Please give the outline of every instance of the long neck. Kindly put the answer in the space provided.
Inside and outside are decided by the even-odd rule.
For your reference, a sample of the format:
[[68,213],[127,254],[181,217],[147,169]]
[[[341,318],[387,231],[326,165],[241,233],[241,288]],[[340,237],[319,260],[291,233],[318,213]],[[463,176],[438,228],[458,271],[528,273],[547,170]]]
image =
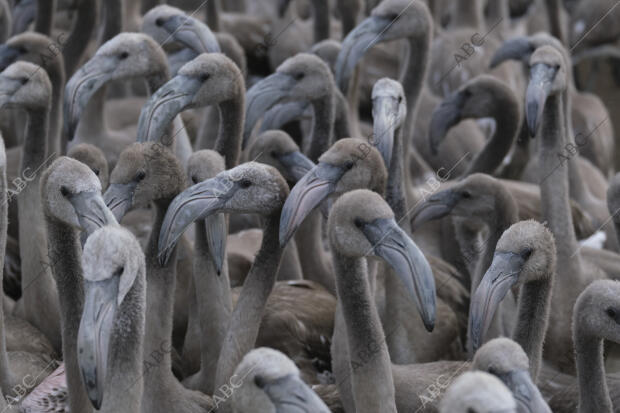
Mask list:
[[[139,413],[144,386],[143,373],[143,339],[144,341],[146,283],[144,269],[141,269],[135,280],[133,285],[125,297],[122,304],[117,310],[117,318],[114,323],[115,327],[110,345],[111,353],[109,358],[110,363],[106,377],[106,396],[100,412],[105,413]],[[118,326],[123,326],[119,330]]]
[[[59,306],[55,291],[54,281],[48,265],[47,241],[45,231],[45,223],[41,207],[41,198],[39,186],[40,175],[50,163],[46,156],[46,141],[47,125],[49,117],[46,111],[34,111],[29,114],[28,124],[22,151],[22,157],[19,177],[14,180],[9,191],[9,196],[18,198],[18,211],[20,254],[22,275],[22,289],[24,308],[27,320],[43,331],[46,336],[51,340],[56,350],[60,350],[61,342],[59,333],[60,327],[58,310]],[[40,310],[45,307],[45,311]]]
[[523,285],[519,300],[517,320],[513,334],[513,340],[520,344],[529,358],[530,364],[530,374],[534,382],[536,382],[542,359],[543,344],[549,318],[551,295],[552,290],[553,274],[547,274],[545,278],[537,281],[529,282]]
[[[267,217],[263,233],[263,239],[260,250],[256,256],[253,266],[247,276],[232,316],[218,363],[216,377],[216,389],[227,383],[241,360],[253,347],[257,338],[260,324],[268,298],[274,286],[283,250],[279,245],[279,228],[280,212]],[[228,402],[219,407],[225,412],[230,412],[231,406]]]
[[326,260],[326,253],[322,243],[322,215],[319,210],[315,210],[306,218],[300,226],[295,236],[298,251],[300,251],[299,258],[304,278],[319,283],[335,295],[335,281],[333,276],[333,272]]
[[220,129],[218,137],[215,144],[215,150],[225,158],[226,168],[230,169],[238,164],[241,147],[242,135],[244,127],[244,92],[240,90],[235,99],[220,103],[219,107],[220,119]]
[[368,281],[366,264],[364,259],[345,257],[334,251],[334,266],[335,264],[338,297],[341,304],[346,328],[350,358],[352,386],[357,413],[396,412],[395,399],[395,393],[390,360],[384,334],[374,302],[371,296]]
[[317,162],[320,155],[332,144],[332,132],[335,115],[335,108],[333,88],[331,86],[332,92],[322,98],[312,101],[312,105],[314,110],[314,117],[313,130],[310,143],[307,151],[307,155],[313,162]]
[[[105,106],[107,90],[107,86],[104,86],[97,90],[87,104],[80,120],[77,135],[86,137],[88,139],[91,134],[92,136],[92,131],[102,132],[107,130],[105,119]],[[91,139],[97,137],[93,136]]]
[[[0,268],[4,268],[5,249],[7,236],[8,210],[6,175],[6,165],[2,165],[0,169]],[[6,392],[14,382],[12,379],[12,372],[9,363],[6,350],[6,342],[3,306],[0,306],[0,387]],[[0,283],[2,280],[2,275],[0,275]],[[4,146],[3,142],[1,145]]]
[[456,0],[455,5],[454,21],[451,25],[451,28],[470,28],[479,29],[484,27],[484,20],[481,0]]
[[150,237],[145,252],[147,276],[147,317],[145,330],[144,353],[144,367],[145,398],[149,397],[149,392],[156,392],[169,380],[174,378],[172,374],[171,351],[172,321],[176,275],[176,248],[172,255],[164,266],[160,265],[158,258],[158,241],[162,223],[170,200],[155,202],[155,216]]
[[579,327],[575,326],[576,329],[575,340],[577,372],[579,384],[579,413],[597,412],[602,413],[612,413],[612,405],[604,372],[603,340],[597,337],[590,336],[579,331]]
[[105,0],[103,4],[104,22],[103,31],[98,43],[102,44],[117,35],[122,31],[123,23],[123,13],[122,0]]
[[[47,137],[48,153],[50,156],[54,154],[59,155],[63,155],[66,147],[66,142],[61,141],[62,112],[65,80],[65,71],[61,56],[58,56],[51,65],[47,66],[46,70],[50,78],[52,85],[52,102],[50,124],[50,129]],[[52,53],[48,51],[47,54]]]
[[312,4],[314,11],[313,27],[314,29],[314,43],[317,43],[330,37],[330,17],[329,2],[322,0],[314,0]]
[[566,40],[566,31],[562,23],[562,14],[563,2],[559,0],[545,0],[546,7],[549,26],[551,34],[558,39],[565,45],[567,44]]
[[[221,274],[217,274],[215,266],[208,248],[205,221],[197,221],[195,228],[195,248],[194,267],[193,271],[201,333],[200,339],[201,355],[201,367],[200,372],[204,377],[205,388],[199,389],[207,394],[213,394],[216,368],[218,360],[232,313],[232,306],[228,266],[225,260]],[[214,218],[225,219],[224,215],[220,214]]]
[[92,412],[92,406],[85,391],[77,358],[77,338],[83,307],[83,278],[80,257],[81,253],[78,238],[74,229],[48,216],[47,221],[48,247],[49,251],[49,261],[56,283],[60,305],[60,312],[62,335],[62,349],[69,392],[69,405],[71,411]]
[[53,26],[53,17],[55,12],[56,0],[37,0],[37,14],[35,22],[35,31],[43,34],[48,36],[51,34],[51,30]]
[[519,120],[520,118],[518,105],[513,100],[497,100],[495,107],[496,109],[492,115],[495,120],[496,128],[495,134],[487,143],[482,150],[470,164],[462,176],[467,176],[476,172],[491,174],[501,165],[504,158],[510,150],[519,130]]
[[72,31],[63,48],[63,53],[65,61],[65,71],[67,79],[71,76],[80,62],[80,60],[87,47],[92,34],[97,25],[98,13],[98,4],[97,0],[81,0],[78,4],[75,20]]
[[351,131],[351,127],[349,123],[348,115],[349,111],[348,104],[346,99],[339,89],[335,89],[335,102],[336,108],[335,108],[334,131],[333,129],[334,135],[333,137],[334,141],[347,137],[354,136]]
[[562,154],[567,141],[561,95],[556,94],[548,97],[544,110],[544,116],[539,145],[539,166],[542,207],[543,213],[556,240],[559,274],[581,274],[581,260],[579,254],[576,254],[578,244],[575,235],[569,201],[569,191],[567,178],[568,174],[568,165],[564,159],[560,159],[558,155]]
[[404,151],[405,153],[402,135],[402,128],[399,127],[394,133],[393,150],[388,175],[388,179],[386,191],[386,200],[394,212],[395,218],[399,223],[407,212],[407,208],[405,196],[404,170],[404,165],[406,161]]
[[216,32],[220,32],[220,17],[221,5],[220,0],[213,0],[207,2],[205,10],[206,10],[206,21],[208,26],[212,31]]
[[[419,36],[413,36],[409,38],[409,57],[407,65],[402,74],[401,81],[406,94],[407,104],[407,116],[404,127],[404,138],[406,142],[409,142],[414,133],[415,122],[421,94],[429,64],[429,55],[431,34],[428,31]],[[408,145],[403,146],[408,148]]]

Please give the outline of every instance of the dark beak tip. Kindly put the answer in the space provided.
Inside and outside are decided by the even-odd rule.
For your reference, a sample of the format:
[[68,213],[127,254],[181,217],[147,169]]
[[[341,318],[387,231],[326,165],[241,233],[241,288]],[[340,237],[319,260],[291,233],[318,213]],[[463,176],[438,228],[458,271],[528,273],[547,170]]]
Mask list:
[[424,322],[426,330],[430,333],[433,332],[435,324],[435,322],[433,321],[426,321]]

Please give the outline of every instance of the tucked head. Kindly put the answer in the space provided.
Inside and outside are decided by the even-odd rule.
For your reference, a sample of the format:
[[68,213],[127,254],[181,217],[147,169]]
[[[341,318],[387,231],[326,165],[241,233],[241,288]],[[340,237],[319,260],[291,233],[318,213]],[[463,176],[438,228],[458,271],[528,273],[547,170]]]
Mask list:
[[517,413],[517,405],[509,389],[498,379],[492,375],[482,372],[466,372],[455,379],[447,390],[440,403],[440,413],[493,413],[497,412],[508,413]]
[[109,178],[108,163],[101,149],[93,145],[85,143],[81,143],[74,146],[68,151],[67,156],[75,159],[87,165],[99,179],[103,190],[107,189]]
[[51,104],[52,86],[46,71],[39,66],[25,61],[19,61],[12,64],[0,73],[0,107],[22,108],[28,111],[45,111],[51,109]]

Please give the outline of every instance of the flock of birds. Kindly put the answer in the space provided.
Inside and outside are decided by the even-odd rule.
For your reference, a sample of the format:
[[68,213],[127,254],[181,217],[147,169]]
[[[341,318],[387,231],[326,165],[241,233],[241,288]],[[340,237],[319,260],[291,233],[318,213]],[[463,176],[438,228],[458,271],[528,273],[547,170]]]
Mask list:
[[223,413],[403,413],[620,412],[620,174],[615,175],[614,100],[582,91],[596,76],[617,94],[620,35],[620,0],[178,0],[166,5],[157,0],[0,0],[0,244],[4,298],[0,313],[0,412]]

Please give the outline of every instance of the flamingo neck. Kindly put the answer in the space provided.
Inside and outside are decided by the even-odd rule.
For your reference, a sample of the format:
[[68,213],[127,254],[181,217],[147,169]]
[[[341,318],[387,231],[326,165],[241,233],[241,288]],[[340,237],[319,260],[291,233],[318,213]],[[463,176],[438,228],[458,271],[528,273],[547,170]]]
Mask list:
[[603,340],[600,338],[590,336],[580,331],[579,326],[575,326],[575,340],[577,372],[579,387],[579,413],[595,412],[604,413],[611,413],[613,410],[604,371]]
[[226,165],[226,169],[232,168],[238,164],[241,148],[242,136],[244,127],[245,111],[245,94],[240,86],[236,98],[219,104],[220,124],[220,128],[218,137],[215,143],[214,149],[224,157]]

